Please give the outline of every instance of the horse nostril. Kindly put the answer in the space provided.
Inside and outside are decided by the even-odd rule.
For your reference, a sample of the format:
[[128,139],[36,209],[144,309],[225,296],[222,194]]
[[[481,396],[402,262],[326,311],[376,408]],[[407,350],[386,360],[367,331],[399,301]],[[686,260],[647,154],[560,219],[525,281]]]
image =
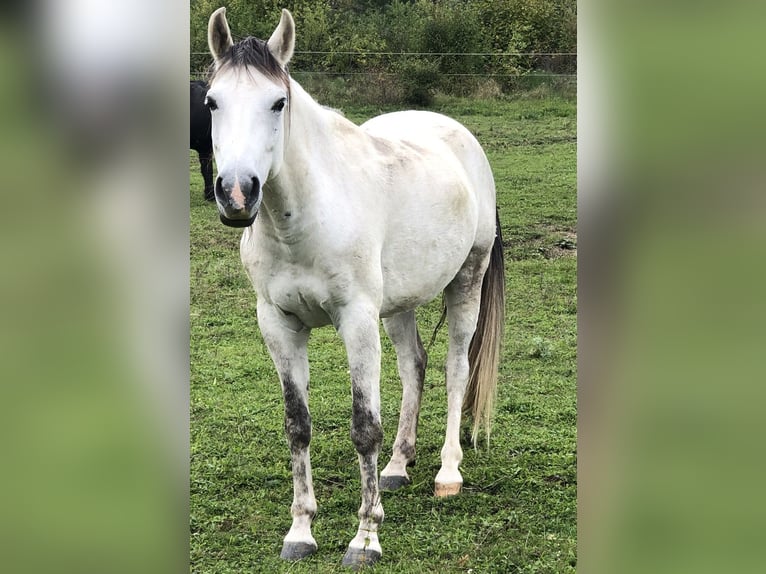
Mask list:
[[222,179],[219,175],[216,180],[215,182],[214,191],[216,197],[219,201],[223,201],[224,197],[224,195],[222,185]]
[[246,206],[249,210],[256,204],[260,196],[260,183],[258,177],[254,176],[251,179],[251,188],[247,198]]

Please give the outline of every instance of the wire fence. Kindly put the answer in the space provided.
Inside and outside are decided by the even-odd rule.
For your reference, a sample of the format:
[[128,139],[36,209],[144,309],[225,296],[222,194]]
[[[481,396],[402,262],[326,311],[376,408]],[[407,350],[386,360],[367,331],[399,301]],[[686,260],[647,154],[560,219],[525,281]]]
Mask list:
[[[448,72],[439,74],[444,77],[487,78],[557,78],[574,80],[578,77],[576,73],[557,73],[535,72],[503,73],[450,73]],[[345,71],[301,70],[291,70],[290,74],[297,78],[309,76],[346,77],[369,76],[388,76],[395,77],[401,75],[397,72],[379,71]],[[203,80],[208,76],[206,71],[190,72],[190,79]]]
[[[564,56],[573,57],[578,54],[575,52],[403,52],[381,51],[304,51],[296,50],[293,55],[347,55],[368,56],[377,55],[400,56],[505,56]],[[199,56],[210,57],[209,52],[191,52],[191,56]]]
[[[304,74],[346,76],[383,73],[398,74],[388,69],[395,60],[399,62],[421,58],[432,60],[452,62],[462,61],[464,68],[466,64],[475,66],[478,71],[457,73],[441,72],[444,76],[486,76],[488,73],[496,77],[576,77],[576,52],[404,52],[382,51],[352,51],[340,50],[336,51],[296,50],[294,54],[293,73],[299,72]],[[199,78],[205,74],[211,63],[211,58],[209,52],[190,52],[190,71],[192,75]],[[492,72],[495,69],[506,70],[512,67],[515,71]],[[301,69],[301,63],[309,65]],[[324,64],[319,70],[318,62]]]
[[[419,85],[425,90],[437,89],[457,95],[510,93],[529,90],[545,85],[571,92],[576,88],[577,52],[423,52],[355,51],[350,50],[328,51],[305,50],[295,51],[291,65],[291,74],[302,83],[309,83],[312,91],[330,93],[339,98],[352,93],[357,100],[382,103],[400,100],[418,100]],[[212,61],[208,52],[190,52],[190,78],[198,80],[205,80]]]

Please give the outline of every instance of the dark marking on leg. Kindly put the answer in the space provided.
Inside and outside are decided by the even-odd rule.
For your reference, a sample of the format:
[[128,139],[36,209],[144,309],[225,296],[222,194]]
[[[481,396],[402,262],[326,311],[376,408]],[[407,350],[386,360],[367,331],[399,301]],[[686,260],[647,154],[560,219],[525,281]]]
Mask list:
[[[297,482],[294,482],[294,487],[297,489],[296,494],[303,496],[308,495],[309,491],[308,486],[305,481],[301,480]],[[300,461],[294,464],[294,472],[297,476],[304,477],[307,475],[306,465],[304,461],[300,459]],[[309,514],[313,516],[313,512]]]
[[[414,445],[413,445],[408,442],[402,442],[399,446],[399,450],[405,457],[409,461],[414,461],[415,455],[415,449]],[[407,465],[410,466],[410,464]]]
[[366,405],[366,401],[362,393],[360,393],[355,386],[352,390],[352,415],[351,438],[359,454],[363,456],[367,456],[376,452],[379,448],[383,438],[381,422]]
[[418,332],[416,330],[416,343],[417,355],[415,361],[415,367],[417,375],[418,388],[422,393],[427,366],[428,356]]
[[284,381],[283,388],[283,392],[285,404],[285,431],[292,451],[302,450],[309,446],[311,438],[311,418],[307,406],[298,394],[292,381],[288,379]]
[[[363,475],[365,478],[365,483],[363,486],[363,497],[368,493],[377,493],[378,481],[376,470],[376,465],[369,457],[365,457],[362,462],[363,469]],[[365,514],[371,514],[374,507],[380,502],[379,495],[372,495],[376,498],[367,500],[363,498],[363,503],[369,504],[369,512],[365,512]]]

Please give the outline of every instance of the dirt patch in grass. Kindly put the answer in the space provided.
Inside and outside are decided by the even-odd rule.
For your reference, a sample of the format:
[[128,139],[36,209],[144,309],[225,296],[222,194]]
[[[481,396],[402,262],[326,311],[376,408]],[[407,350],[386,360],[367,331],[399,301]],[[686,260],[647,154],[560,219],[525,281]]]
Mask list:
[[503,243],[508,257],[512,260],[522,260],[542,257],[546,259],[557,259],[563,257],[577,258],[577,235],[576,230],[558,228],[552,225],[541,225],[530,231],[510,235]]
[[554,259],[562,257],[577,257],[577,236],[575,232],[570,231],[561,233],[561,237],[551,246],[541,248],[541,252],[546,259]]

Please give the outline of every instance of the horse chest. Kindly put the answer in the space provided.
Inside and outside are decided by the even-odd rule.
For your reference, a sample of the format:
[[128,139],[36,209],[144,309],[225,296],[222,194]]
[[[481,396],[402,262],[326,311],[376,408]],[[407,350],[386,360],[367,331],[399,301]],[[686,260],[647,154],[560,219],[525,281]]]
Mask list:
[[284,265],[272,270],[268,275],[261,277],[257,282],[259,295],[263,296],[284,313],[296,316],[304,325],[314,328],[329,324],[332,322],[327,310],[330,299],[330,294],[326,282],[320,277],[300,267],[289,265]]
[[370,246],[362,241],[347,242],[353,246],[342,248],[342,253],[349,255],[348,260],[331,251],[326,244],[328,233],[321,238],[310,241],[299,241],[287,248],[261,236],[255,237],[253,241],[244,240],[242,244],[242,260],[258,295],[285,313],[298,317],[303,324],[312,328],[332,324],[338,310],[357,294],[367,288],[366,282],[358,280],[360,276],[366,276],[361,270],[368,267],[362,263],[370,260]]

